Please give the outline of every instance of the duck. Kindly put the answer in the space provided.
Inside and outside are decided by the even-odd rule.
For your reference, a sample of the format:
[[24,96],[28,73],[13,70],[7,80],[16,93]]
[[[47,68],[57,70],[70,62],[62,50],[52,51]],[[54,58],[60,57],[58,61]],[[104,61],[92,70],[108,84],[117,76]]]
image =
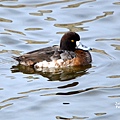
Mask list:
[[27,66],[31,66],[35,68],[35,69],[40,71],[44,68],[61,68],[77,66],[83,66],[91,64],[92,60],[92,59],[91,55],[89,51],[92,50],[91,48],[84,45],[80,42],[80,35],[75,32],[74,32],[68,31],[70,32],[66,32],[62,37],[60,41],[60,45],[55,45],[48,47],[43,48],[29,52],[26,53],[22,55],[17,57],[15,56],[12,57],[21,65]]

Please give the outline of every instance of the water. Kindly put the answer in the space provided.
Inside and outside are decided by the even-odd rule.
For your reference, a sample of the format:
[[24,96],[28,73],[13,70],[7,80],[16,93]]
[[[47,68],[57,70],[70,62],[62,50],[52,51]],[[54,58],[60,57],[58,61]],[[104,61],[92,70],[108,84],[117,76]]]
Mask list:
[[[119,120],[120,118],[120,70],[119,72],[120,64],[120,32],[119,30],[120,26],[119,22],[120,16],[120,2],[117,0],[56,0],[29,0],[1,0],[0,3],[0,116],[1,120],[23,120],[27,119],[32,120],[81,120]],[[81,68],[65,69],[56,73],[48,73],[36,72],[31,68],[20,66],[16,66],[17,62],[10,57],[21,55],[24,53],[37,49],[58,44],[63,33],[68,31],[76,31],[81,37],[82,43],[93,48],[91,52],[93,60],[92,65],[85,68]]]

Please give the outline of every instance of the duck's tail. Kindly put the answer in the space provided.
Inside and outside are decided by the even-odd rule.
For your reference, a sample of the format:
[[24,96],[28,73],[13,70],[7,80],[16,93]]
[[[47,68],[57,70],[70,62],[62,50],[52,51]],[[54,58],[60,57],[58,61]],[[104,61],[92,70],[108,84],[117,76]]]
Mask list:
[[12,56],[12,58],[19,62],[21,61],[20,58],[21,57]]

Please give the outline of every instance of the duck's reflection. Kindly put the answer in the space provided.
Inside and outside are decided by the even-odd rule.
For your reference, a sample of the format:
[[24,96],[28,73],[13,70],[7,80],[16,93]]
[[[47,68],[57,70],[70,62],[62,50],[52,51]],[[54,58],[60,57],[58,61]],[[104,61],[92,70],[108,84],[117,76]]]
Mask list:
[[16,66],[12,66],[12,67],[11,69],[12,73],[21,72],[25,74],[38,74],[42,75],[42,76],[47,78],[51,81],[59,80],[61,81],[65,81],[73,79],[79,76],[79,77],[89,73],[88,70],[90,67],[91,69],[91,65],[83,66],[75,67],[71,67],[56,69],[52,68],[52,72],[48,72],[47,69],[44,69],[44,71],[37,71],[32,67],[20,65],[19,64]]

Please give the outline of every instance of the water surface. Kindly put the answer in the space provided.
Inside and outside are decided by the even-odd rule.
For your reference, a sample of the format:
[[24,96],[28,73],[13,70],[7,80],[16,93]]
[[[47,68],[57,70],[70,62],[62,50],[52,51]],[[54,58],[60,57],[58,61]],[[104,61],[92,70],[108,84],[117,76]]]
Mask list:
[[[1,120],[11,120],[15,119],[20,120],[40,120],[82,120],[120,120],[120,70],[119,72],[120,64],[120,32],[119,30],[120,26],[119,22],[120,16],[120,1],[116,0],[53,0],[17,0],[0,0],[0,84],[0,116]],[[17,66],[17,62],[12,59],[12,56],[18,56],[30,51],[52,45],[58,44],[61,37],[66,31],[73,31],[78,33],[81,37],[82,43],[93,48],[91,52],[93,60],[92,65],[84,68],[74,68],[61,70],[55,73],[37,72],[31,68],[23,66]]]

